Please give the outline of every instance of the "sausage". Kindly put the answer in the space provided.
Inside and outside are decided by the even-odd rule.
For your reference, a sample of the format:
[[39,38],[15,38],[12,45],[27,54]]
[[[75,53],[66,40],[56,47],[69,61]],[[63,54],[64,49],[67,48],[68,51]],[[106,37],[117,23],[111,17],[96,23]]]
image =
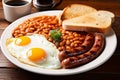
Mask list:
[[92,34],[87,34],[85,39],[81,46],[80,46],[74,50],[79,51],[77,52],[71,53],[67,51],[61,51],[58,56],[60,61],[61,61],[67,58],[72,56],[76,56],[86,52],[91,48],[94,42],[94,35]]
[[81,54],[77,56],[69,57],[65,59],[61,62],[62,67],[65,68],[72,68],[82,65],[91,61],[97,57],[102,51],[104,46],[104,37],[102,33],[95,33],[95,39],[94,43],[92,47],[88,52]]

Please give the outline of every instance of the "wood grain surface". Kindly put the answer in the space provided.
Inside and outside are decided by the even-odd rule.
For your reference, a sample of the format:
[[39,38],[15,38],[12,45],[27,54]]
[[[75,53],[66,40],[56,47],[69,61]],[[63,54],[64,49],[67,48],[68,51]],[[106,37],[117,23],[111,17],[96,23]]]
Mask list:
[[[117,36],[117,40],[118,42],[116,50],[114,53],[114,54],[107,62],[100,66],[95,69],[92,70],[81,74],[72,75],[64,76],[53,76],[38,74],[27,71],[24,70],[19,68],[6,59],[6,58],[3,54],[1,50],[0,51],[0,80],[120,80],[120,0],[63,0],[63,2],[57,7],[53,9],[56,9],[61,10],[69,4],[77,3],[84,4],[94,7],[97,9],[108,10],[114,13],[115,15],[115,20],[112,26],[112,27],[115,32]],[[5,20],[4,17],[3,9],[1,0],[0,1],[0,36],[4,30],[10,23]],[[32,6],[32,11],[31,13],[39,12],[38,10],[33,7]]]

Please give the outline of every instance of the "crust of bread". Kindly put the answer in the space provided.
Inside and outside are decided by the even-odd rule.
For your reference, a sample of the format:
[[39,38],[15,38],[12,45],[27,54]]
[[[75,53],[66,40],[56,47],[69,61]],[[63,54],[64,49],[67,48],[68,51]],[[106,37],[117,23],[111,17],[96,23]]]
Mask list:
[[65,30],[78,31],[84,31],[93,33],[94,32],[98,32],[106,34],[109,33],[110,29],[110,26],[105,28],[98,28],[91,26],[84,26],[70,25],[63,25],[63,27]]

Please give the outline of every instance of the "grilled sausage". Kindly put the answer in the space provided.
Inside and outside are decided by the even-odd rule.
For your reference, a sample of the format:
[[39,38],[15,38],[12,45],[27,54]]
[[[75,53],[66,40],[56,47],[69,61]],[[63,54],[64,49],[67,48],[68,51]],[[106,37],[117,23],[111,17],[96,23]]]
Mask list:
[[104,38],[103,34],[99,33],[95,33],[95,39],[94,43],[92,47],[88,52],[81,54],[77,56],[69,57],[65,59],[61,62],[62,67],[65,68],[71,68],[76,67],[89,62],[97,57],[101,52],[103,48],[104,44]]
[[71,53],[67,51],[61,51],[59,54],[59,60],[61,61],[67,58],[72,56],[76,56],[86,52],[91,48],[94,42],[94,38],[93,34],[87,34],[85,39],[81,46],[80,45],[77,49],[76,47],[76,52],[78,49],[78,52]]

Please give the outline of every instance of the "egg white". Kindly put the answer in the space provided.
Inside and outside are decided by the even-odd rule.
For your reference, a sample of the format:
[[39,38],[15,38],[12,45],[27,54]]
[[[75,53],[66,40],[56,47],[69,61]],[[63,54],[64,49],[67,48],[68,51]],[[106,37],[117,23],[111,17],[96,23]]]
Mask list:
[[[59,51],[54,44],[50,42],[42,35],[37,34],[33,34],[33,35],[28,36],[31,40],[31,41],[28,45],[22,46],[18,46],[14,43],[16,39],[17,38],[11,38],[7,39],[6,44],[8,50],[11,54],[11,55],[15,57],[20,61],[26,64],[29,64],[30,65],[39,67],[44,68],[52,69],[56,69],[61,67],[60,64],[60,62],[58,58]],[[33,48],[35,47],[41,48],[46,52],[47,56],[46,59],[42,60],[43,61],[33,62],[28,59],[28,58],[27,54],[26,54],[29,49]]]

